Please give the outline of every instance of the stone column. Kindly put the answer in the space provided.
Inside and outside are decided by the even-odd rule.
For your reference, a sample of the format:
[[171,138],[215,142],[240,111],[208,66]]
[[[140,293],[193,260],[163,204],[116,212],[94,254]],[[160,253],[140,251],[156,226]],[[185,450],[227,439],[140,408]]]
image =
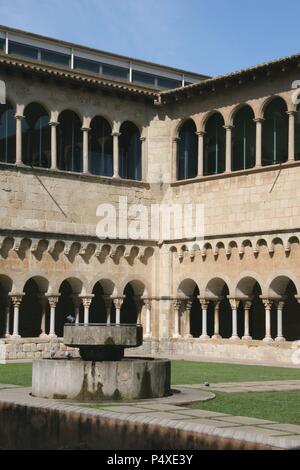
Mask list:
[[209,304],[209,300],[207,299],[202,298],[198,297],[201,305],[202,311],[202,333],[200,337],[200,340],[205,340],[209,339],[209,337],[207,331],[207,311]]
[[111,324],[111,310],[112,300],[110,296],[111,295],[103,295],[104,303],[105,303],[106,313],[106,323],[107,325]]
[[277,310],[277,336],[275,339],[276,342],[284,342],[286,341],[283,335],[282,322],[282,313],[285,301],[284,300],[286,299],[281,299],[276,302]]
[[116,178],[120,178],[119,167],[119,136],[122,135],[118,132],[114,132],[112,133],[113,139],[113,177]]
[[202,177],[203,175],[204,161],[204,139],[205,133],[204,131],[200,131],[196,133],[198,136],[198,172],[197,176],[199,177]]
[[141,180],[145,180],[147,176],[146,173],[146,164],[147,160],[146,149],[146,137],[140,137],[141,147]]
[[55,294],[57,295],[50,294],[52,295],[46,295],[46,298],[47,296],[50,307],[50,323],[49,338],[52,339],[56,338],[57,336],[55,333],[55,314],[56,306],[59,300],[60,294]]
[[181,336],[180,333],[179,323],[180,321],[180,317],[179,313],[182,301],[179,299],[175,299],[173,303],[174,321],[174,325],[173,338],[178,338]]
[[11,334],[10,336],[10,300],[9,298],[5,307],[5,338],[10,338]]
[[39,294],[38,296],[39,302],[41,306],[42,310],[41,325],[41,331],[40,336],[41,338],[46,337],[47,337],[46,330],[46,324],[45,326],[46,321],[46,317],[47,301],[45,294]]
[[17,114],[15,115],[16,123],[16,163],[17,165],[21,165],[22,163],[22,121],[24,118],[24,116],[22,115]]
[[212,338],[215,339],[220,339],[221,337],[219,333],[219,312],[220,304],[222,299],[218,298],[220,299],[214,300],[213,299],[214,307],[214,334]]
[[114,306],[115,304],[116,314],[116,324],[119,325],[120,325],[121,321],[121,309],[125,296],[123,296],[119,297],[113,298]]
[[75,323],[77,326],[80,322],[80,308],[82,301],[82,299],[77,295],[79,294],[73,294],[71,297],[73,302],[75,315]]
[[82,127],[83,137],[83,172],[84,174],[88,174],[89,172],[89,138],[88,134],[90,130],[90,128],[84,127]]
[[146,312],[146,328],[144,336],[146,338],[150,338],[151,336],[151,299],[144,299],[143,298]]
[[237,320],[237,311],[239,304],[239,300],[234,298],[229,298],[230,305],[232,310],[232,335],[229,340],[233,340],[240,339],[238,335]]
[[192,306],[192,300],[187,300],[185,303],[185,307],[183,325],[183,336],[186,338],[192,337],[191,333],[190,332],[190,313]]
[[265,309],[265,336],[263,340],[265,342],[272,342],[273,340],[271,336],[271,309],[273,302],[272,300],[262,298],[262,301],[264,305]]
[[288,137],[288,161],[292,163],[295,159],[295,119],[296,111],[292,110],[291,111],[287,111],[287,112],[289,119],[288,130],[289,128]]
[[256,167],[261,167],[262,165],[262,124],[264,120],[263,118],[258,118],[254,119],[254,121],[256,124]]
[[51,127],[51,169],[56,170],[57,168],[57,126],[60,124],[57,122],[49,122],[49,124]]
[[178,144],[180,140],[179,137],[175,137],[172,142],[172,172],[173,180],[176,181],[177,179],[178,171]]
[[84,308],[84,324],[87,325],[89,324],[89,311],[92,300],[94,296],[94,294],[90,294],[92,295],[83,295],[78,297],[82,300],[82,301]]
[[242,338],[242,340],[252,340],[252,338],[250,335],[250,327],[249,329],[250,323],[250,310],[252,303],[252,301],[250,300],[245,300],[243,301],[244,313],[244,334]]
[[14,309],[13,328],[13,333],[12,337],[13,339],[17,339],[21,337],[19,334],[19,311],[20,305],[25,294],[21,293],[22,294],[10,294],[10,296]]
[[229,125],[225,126],[224,127],[226,131],[226,166],[225,170],[227,173],[231,171],[232,150],[232,130],[233,126]]

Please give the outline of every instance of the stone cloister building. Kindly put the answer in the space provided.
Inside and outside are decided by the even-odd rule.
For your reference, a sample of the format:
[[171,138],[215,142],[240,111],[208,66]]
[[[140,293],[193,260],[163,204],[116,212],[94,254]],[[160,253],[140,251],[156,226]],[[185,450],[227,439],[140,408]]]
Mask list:
[[[6,28],[0,26],[0,79],[5,85],[7,95],[0,108],[0,359],[16,359],[45,356],[53,349],[62,348],[61,340],[65,318],[71,315],[79,322],[143,323],[145,339],[142,353],[164,352],[220,358],[271,360],[278,363],[291,361],[300,340],[300,113],[296,88],[300,73],[300,56],[296,55],[223,76],[211,78],[121,57]],[[152,236],[149,218],[148,237],[138,240],[119,233],[104,240],[97,237],[97,206],[107,203],[116,207],[119,222],[125,217],[118,208],[120,198],[127,196],[128,205],[138,204],[148,209],[162,201],[167,204],[201,204],[204,209],[204,239]]]

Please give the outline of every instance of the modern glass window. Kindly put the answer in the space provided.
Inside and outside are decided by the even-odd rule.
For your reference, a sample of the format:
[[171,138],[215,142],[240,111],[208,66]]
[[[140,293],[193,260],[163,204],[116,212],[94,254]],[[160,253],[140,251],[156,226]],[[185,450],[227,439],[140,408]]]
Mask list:
[[9,51],[8,49],[9,54],[13,54],[22,56],[37,60],[38,58],[38,48],[28,45],[12,41],[9,41]]
[[129,72],[127,68],[125,68],[117,66],[105,64],[102,64],[102,72],[105,76],[106,75],[117,78],[122,79],[128,80]]
[[197,172],[198,148],[198,138],[196,134],[196,126],[193,120],[189,119],[180,127],[178,135],[179,139],[177,145],[177,179],[179,180],[191,178],[197,176]]
[[70,57],[69,55],[54,51],[47,50],[45,49],[41,49],[41,60],[44,61],[54,64],[62,65],[65,66],[69,66],[70,64]]
[[264,115],[264,120],[262,126],[262,165],[269,165],[281,163],[287,161],[288,151],[288,123],[287,106],[283,99],[279,98],[275,98],[266,107]]
[[1,52],[4,51],[5,47],[5,40],[1,38],[0,39],[0,50]]
[[204,148],[204,175],[211,175],[221,173],[225,171],[226,139],[226,132],[224,128],[224,122],[223,118],[220,113],[215,113],[208,119],[205,127]]
[[254,120],[254,114],[252,109],[248,106],[244,106],[234,115],[232,135],[232,171],[239,170],[255,167],[256,134],[256,126]]
[[16,122],[14,116],[14,110],[12,106],[8,103],[4,104],[4,105],[0,104],[0,161],[7,163],[15,163],[16,143]]
[[295,117],[295,160],[300,160],[300,108],[298,105],[297,111]]
[[135,82],[155,86],[155,79],[156,79],[155,75],[139,71],[133,70],[132,74],[132,78],[133,82]]
[[24,164],[39,167],[50,167],[51,157],[51,130],[49,124],[49,117],[47,112],[42,105],[35,103],[31,103],[25,108],[24,115],[25,118],[22,121],[22,159]]
[[58,168],[65,171],[82,172],[83,161],[82,146],[82,137],[83,137],[80,118],[72,111],[66,110],[61,113],[58,120],[60,125],[57,128],[57,146]]
[[98,62],[87,59],[76,57],[74,59],[74,68],[77,69],[84,71],[95,73],[97,73],[98,74],[100,70],[100,63]]
[[181,87],[182,83],[181,81],[169,78],[158,76],[157,79],[157,83],[158,87],[169,89]]
[[141,180],[142,169],[141,166],[141,145],[140,132],[136,125],[128,121],[123,123],[120,129],[121,134],[119,140],[119,160],[120,176],[126,179]]
[[97,116],[92,120],[89,133],[89,172],[95,175],[112,176],[113,174],[113,140],[111,127],[107,120],[102,117]]

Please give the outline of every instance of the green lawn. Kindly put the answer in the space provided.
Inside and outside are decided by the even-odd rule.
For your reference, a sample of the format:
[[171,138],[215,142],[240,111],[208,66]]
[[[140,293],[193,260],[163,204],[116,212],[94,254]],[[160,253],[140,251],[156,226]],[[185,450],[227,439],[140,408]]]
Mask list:
[[23,386],[31,386],[32,367],[32,363],[24,363],[20,364],[10,364],[0,365],[0,384],[11,384]]
[[231,364],[193,362],[187,361],[172,361],[172,384],[197,384],[206,382],[213,383],[232,382],[255,381],[284,380],[291,380],[293,379],[300,380],[300,369],[291,369],[287,368]]
[[257,392],[235,393],[229,394],[221,392],[213,392],[216,396],[216,398],[207,402],[200,402],[192,405],[192,409],[201,409],[225,413],[233,415],[259,418],[278,422],[294,424],[300,424],[300,391],[286,391],[282,392]]

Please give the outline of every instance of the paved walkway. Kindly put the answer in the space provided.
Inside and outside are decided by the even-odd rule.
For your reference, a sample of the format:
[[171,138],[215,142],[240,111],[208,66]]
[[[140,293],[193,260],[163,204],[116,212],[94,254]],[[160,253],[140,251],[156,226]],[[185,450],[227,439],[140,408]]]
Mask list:
[[209,390],[223,392],[227,393],[250,392],[262,392],[285,391],[300,390],[300,380],[283,380],[281,381],[263,381],[239,382],[225,383],[209,384],[209,388],[202,384],[182,385],[180,386],[188,389],[201,390]]
[[[203,385],[185,386],[175,387],[178,393],[166,398],[118,404],[109,404],[101,408],[89,408],[87,404],[81,404],[69,401],[33,398],[30,394],[31,389],[8,385],[0,385],[0,401],[13,403],[33,408],[44,408],[73,413],[92,415],[99,418],[104,417],[117,420],[140,423],[144,425],[153,424],[168,428],[175,428],[179,430],[190,431],[215,437],[233,439],[246,442],[251,445],[259,444],[276,448],[289,449],[300,448],[300,425],[282,424],[267,420],[230,415],[222,413],[203,410],[195,410],[182,405],[195,401],[203,401],[215,398],[212,392],[202,389]],[[214,389],[222,387],[232,392],[236,391],[237,384],[215,384]],[[255,388],[260,388],[261,382],[238,384],[239,388],[243,387],[248,390]],[[300,381],[287,381],[290,387],[295,385],[299,388]],[[272,385],[277,387],[284,386],[283,382],[277,382]]]

